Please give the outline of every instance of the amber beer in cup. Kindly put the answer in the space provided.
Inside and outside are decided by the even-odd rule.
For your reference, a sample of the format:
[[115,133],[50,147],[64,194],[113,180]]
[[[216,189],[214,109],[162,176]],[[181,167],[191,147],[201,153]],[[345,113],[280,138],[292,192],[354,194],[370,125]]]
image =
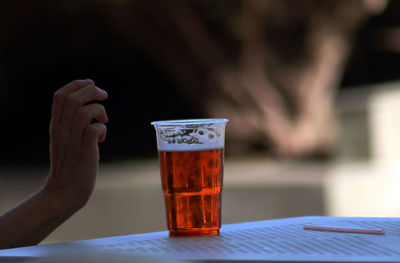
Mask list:
[[228,119],[194,119],[192,120],[183,120],[161,121],[152,122],[156,129],[162,188],[164,196],[167,221],[169,232],[171,237],[218,235],[221,224],[221,199],[223,179],[224,141],[225,126]]

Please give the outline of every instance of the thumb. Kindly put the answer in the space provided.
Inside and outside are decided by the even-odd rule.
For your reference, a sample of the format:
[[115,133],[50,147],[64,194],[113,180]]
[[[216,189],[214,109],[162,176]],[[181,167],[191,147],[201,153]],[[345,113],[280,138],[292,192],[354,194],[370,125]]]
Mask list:
[[98,142],[101,142],[105,140],[107,129],[105,124],[101,123],[94,123],[87,126],[84,132],[82,140],[82,147],[83,153],[82,158],[87,160],[88,161],[93,161],[98,162],[99,160]]

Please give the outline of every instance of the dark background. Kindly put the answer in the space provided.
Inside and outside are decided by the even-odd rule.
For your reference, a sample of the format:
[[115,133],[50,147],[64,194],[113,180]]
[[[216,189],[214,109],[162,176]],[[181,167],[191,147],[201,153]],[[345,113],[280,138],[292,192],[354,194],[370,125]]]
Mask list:
[[[0,101],[0,164],[6,165],[48,164],[48,132],[52,95],[58,88],[75,79],[90,78],[109,93],[109,99],[104,103],[109,116],[107,140],[101,145],[101,159],[106,162],[125,159],[155,157],[156,148],[154,129],[149,123],[154,120],[205,117],[202,110],[187,101],[167,74],[145,54],[141,52],[119,35],[92,9],[76,1],[6,1],[1,4],[0,85],[1,90]],[[400,25],[400,1],[392,1],[383,13],[370,19],[358,34],[351,57],[347,64],[341,86],[346,88],[354,86],[400,79],[400,53],[381,46],[379,40],[379,29]]]

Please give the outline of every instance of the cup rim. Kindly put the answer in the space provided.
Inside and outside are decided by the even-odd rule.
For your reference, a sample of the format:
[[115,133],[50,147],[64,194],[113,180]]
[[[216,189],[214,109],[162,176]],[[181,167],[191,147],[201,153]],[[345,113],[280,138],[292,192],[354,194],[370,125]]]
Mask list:
[[191,125],[195,125],[212,124],[216,124],[229,122],[229,120],[225,118],[204,118],[202,119],[185,119],[169,120],[155,121],[151,122],[151,125],[158,126],[172,126]]

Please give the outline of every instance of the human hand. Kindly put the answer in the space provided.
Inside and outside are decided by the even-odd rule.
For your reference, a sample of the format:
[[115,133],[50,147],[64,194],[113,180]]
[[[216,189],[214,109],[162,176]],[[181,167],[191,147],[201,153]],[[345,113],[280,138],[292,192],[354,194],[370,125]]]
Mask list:
[[[93,100],[100,101],[105,100],[108,96],[106,92],[96,87],[94,81],[90,80],[75,80],[58,90],[54,95],[52,110],[52,116],[50,126],[50,160],[51,164],[49,176],[44,190],[52,195],[66,209],[70,209],[72,213],[84,206],[88,200],[93,190],[98,169],[99,157],[98,142],[105,141],[106,131],[105,123],[109,121],[104,107],[97,103],[85,105]],[[91,123],[91,119],[96,119],[98,123]]]

